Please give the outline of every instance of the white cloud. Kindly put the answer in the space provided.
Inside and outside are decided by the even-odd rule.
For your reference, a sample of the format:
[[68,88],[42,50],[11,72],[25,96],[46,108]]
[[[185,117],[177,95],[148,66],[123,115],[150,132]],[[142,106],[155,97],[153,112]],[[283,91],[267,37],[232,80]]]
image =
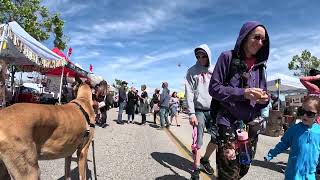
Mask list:
[[124,48],[126,46],[122,43],[120,42],[116,42],[115,41],[114,46],[121,48]]
[[[89,24],[85,26],[80,26],[81,31],[75,32],[71,32],[71,42],[70,42],[73,46],[77,45],[81,46],[82,45],[91,44],[98,45],[107,39],[117,38],[122,37],[122,38],[131,37],[136,35],[140,35],[151,32],[159,28],[159,26],[163,27],[166,23],[174,17],[175,10],[175,3],[163,3],[163,5],[158,7],[142,7],[143,11],[133,12],[131,16],[124,19],[110,20],[105,20],[105,18],[98,20],[93,24]],[[117,42],[113,44],[121,48],[124,44]]]
[[80,55],[74,56],[74,59],[78,60],[82,60],[85,59],[83,60],[89,59],[89,60],[100,55],[102,53],[100,53],[96,51],[85,51],[84,53]]
[[74,5],[70,5],[69,8],[65,9],[65,11],[63,11],[62,16],[71,16],[76,14],[88,8],[88,6],[84,4],[72,4]]
[[288,64],[292,59],[293,55],[301,55],[302,51],[306,49],[310,51],[313,55],[319,58],[320,56],[320,46],[318,33],[316,33],[313,31],[300,31],[300,33],[294,32],[289,32],[282,34],[277,34],[275,37],[276,41],[272,39],[271,44],[275,44],[276,48],[271,48],[270,55],[268,62],[268,70],[269,74],[280,72],[284,74],[292,75],[294,73],[288,69]]
[[80,4],[80,3],[69,0],[56,0],[54,1],[50,0],[46,0],[40,3],[49,9],[49,12],[60,12],[63,17],[67,16],[71,16],[75,15],[80,12],[88,8],[88,3],[86,3]]

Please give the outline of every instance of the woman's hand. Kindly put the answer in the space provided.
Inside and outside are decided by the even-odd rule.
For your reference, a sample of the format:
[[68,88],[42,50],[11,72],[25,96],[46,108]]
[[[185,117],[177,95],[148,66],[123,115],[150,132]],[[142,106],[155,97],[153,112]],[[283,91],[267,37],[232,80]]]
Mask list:
[[246,88],[244,94],[245,98],[250,100],[257,101],[262,98],[265,98],[267,94],[266,93],[263,89],[259,88]]
[[269,99],[269,95],[264,91],[261,97],[261,98],[256,101],[258,104],[264,104],[268,103]]

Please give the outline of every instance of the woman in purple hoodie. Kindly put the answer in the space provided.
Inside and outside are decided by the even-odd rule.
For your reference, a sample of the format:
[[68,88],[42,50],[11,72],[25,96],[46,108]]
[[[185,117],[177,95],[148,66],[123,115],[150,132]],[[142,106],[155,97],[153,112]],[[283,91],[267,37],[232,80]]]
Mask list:
[[241,29],[234,49],[230,51],[226,51],[221,54],[215,66],[209,87],[209,93],[220,105],[214,111],[218,111],[216,121],[219,128],[219,142],[217,154],[217,166],[219,179],[240,179],[247,173],[250,165],[246,164],[240,164],[239,157],[236,152],[236,141],[237,137],[236,132],[238,128],[238,122],[242,122],[249,125],[249,136],[252,147],[251,159],[253,158],[258,138],[258,129],[250,126],[260,114],[260,110],[268,105],[269,97],[266,92],[265,64],[269,55],[269,38],[265,27],[257,22],[250,21],[244,24]]

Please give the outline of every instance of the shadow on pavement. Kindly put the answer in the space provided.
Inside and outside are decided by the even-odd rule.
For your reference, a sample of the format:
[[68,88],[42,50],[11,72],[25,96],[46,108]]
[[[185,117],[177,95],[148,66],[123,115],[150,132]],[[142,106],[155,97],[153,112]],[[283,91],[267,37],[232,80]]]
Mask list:
[[155,180],[188,180],[188,179],[182,176],[176,175],[166,175],[159,177],[155,178]]
[[278,162],[276,163],[272,162],[268,162],[257,160],[253,160],[252,162],[252,166],[257,166],[268,169],[278,172],[282,173],[282,169],[285,169],[286,167],[286,163],[282,162]]
[[186,159],[175,154],[169,153],[154,152],[150,154],[153,158],[154,159],[163,166],[171,170],[174,174],[175,175],[167,175],[157,178],[158,179],[179,179],[184,178],[180,176],[178,172],[175,171],[172,167],[172,166],[189,173],[189,174],[191,173],[192,163],[192,162],[187,159]]
[[[74,180],[79,180],[79,171],[77,166],[76,169],[75,167],[72,171],[71,169],[71,179]],[[93,179],[91,170],[87,168],[87,179],[91,179],[91,180]],[[65,176],[63,176],[58,179],[59,180],[64,180],[65,178]]]
[[155,124],[149,124],[150,127],[158,129],[160,126]]

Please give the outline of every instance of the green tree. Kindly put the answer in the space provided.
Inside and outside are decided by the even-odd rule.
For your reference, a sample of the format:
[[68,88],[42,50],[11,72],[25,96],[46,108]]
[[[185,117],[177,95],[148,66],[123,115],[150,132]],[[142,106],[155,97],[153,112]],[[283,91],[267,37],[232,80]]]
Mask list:
[[295,76],[307,76],[309,73],[310,69],[314,68],[316,69],[320,67],[320,59],[319,59],[316,57],[311,55],[311,52],[307,51],[309,50],[304,50],[301,55],[301,56],[296,55],[292,58],[291,62],[288,63],[288,66],[289,70],[293,70]]
[[51,33],[53,33],[55,37],[54,42],[54,46],[62,50],[66,49],[66,42],[68,39],[63,33],[64,21],[60,19],[60,14],[58,13],[50,15],[47,7],[40,5],[40,0],[0,0],[0,23],[4,23],[8,22],[15,21],[21,25],[30,35],[39,41],[43,41],[49,39]]
[[123,81],[124,80],[116,79],[115,78],[113,85],[112,86],[118,89],[120,88]]

